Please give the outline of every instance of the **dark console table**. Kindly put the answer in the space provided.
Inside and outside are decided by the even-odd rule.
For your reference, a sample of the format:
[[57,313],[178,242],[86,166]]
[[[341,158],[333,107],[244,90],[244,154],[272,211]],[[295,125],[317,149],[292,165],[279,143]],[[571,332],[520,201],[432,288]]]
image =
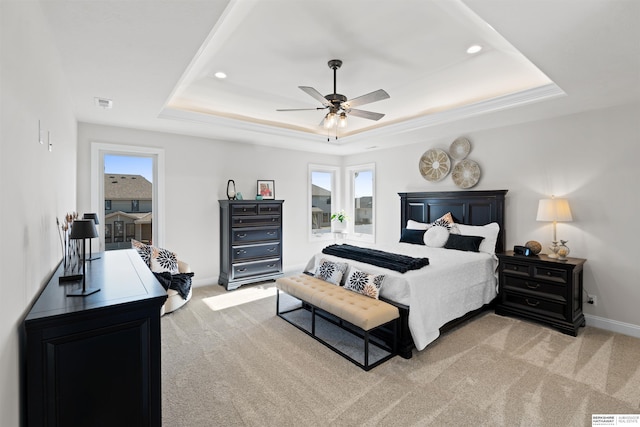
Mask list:
[[25,344],[23,348],[26,365],[26,420],[28,426],[161,426],[161,386],[160,309],[166,298],[166,293],[134,249],[105,252],[99,259],[87,263],[87,287],[98,287],[101,291],[86,297],[66,297],[68,288],[81,287],[81,283],[58,283],[62,268],[58,268],[42,291],[24,320]]

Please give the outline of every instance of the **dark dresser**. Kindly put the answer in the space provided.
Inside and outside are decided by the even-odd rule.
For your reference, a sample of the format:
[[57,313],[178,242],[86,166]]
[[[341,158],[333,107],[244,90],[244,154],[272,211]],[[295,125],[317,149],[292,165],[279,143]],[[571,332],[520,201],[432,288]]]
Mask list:
[[235,289],[242,285],[266,280],[275,279],[282,276],[282,212],[283,200],[220,200],[220,267],[219,284],[224,286],[228,290]]
[[578,258],[569,258],[564,262],[541,255],[529,257],[516,255],[511,251],[501,254],[497,254],[499,261],[499,291],[498,302],[495,310],[497,314],[506,315],[513,315],[548,324],[565,333],[576,336],[579,327],[585,325],[585,319],[583,313],[583,266],[586,260]]
[[161,380],[160,309],[168,295],[134,249],[105,252],[99,259],[87,263],[87,287],[98,287],[101,291],[85,297],[66,297],[66,290],[78,288],[81,284],[66,282],[62,285],[57,281],[62,271],[61,265],[44,288],[25,318],[23,325],[25,337],[22,348],[26,362],[26,425],[32,426],[161,426]]

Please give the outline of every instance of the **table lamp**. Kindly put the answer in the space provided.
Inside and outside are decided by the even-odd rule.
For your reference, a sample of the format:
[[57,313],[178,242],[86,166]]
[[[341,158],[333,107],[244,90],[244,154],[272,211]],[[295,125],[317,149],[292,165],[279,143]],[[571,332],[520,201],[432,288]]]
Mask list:
[[[98,214],[96,213],[86,213],[83,215],[83,219],[91,219],[94,221],[95,225],[99,225]],[[92,239],[89,240],[90,245],[89,258],[85,260],[90,261],[95,260],[100,258],[99,256],[93,257],[92,248]]]
[[[553,195],[550,199],[541,199],[539,202],[536,220],[539,221],[553,222],[553,240],[550,249],[553,252],[547,256],[551,258],[566,259],[566,255],[568,254],[568,249],[565,245],[566,241],[561,241],[562,245],[559,247],[556,235],[556,228],[557,222],[568,222],[572,221],[572,216],[569,204],[566,199],[556,199]],[[566,249],[559,253],[559,249],[562,246]]]
[[76,219],[71,226],[71,230],[69,238],[76,240],[83,239],[82,266],[82,288],[80,289],[68,291],[66,296],[80,297],[84,297],[99,291],[101,288],[86,288],[86,239],[98,237],[98,234],[93,219]]

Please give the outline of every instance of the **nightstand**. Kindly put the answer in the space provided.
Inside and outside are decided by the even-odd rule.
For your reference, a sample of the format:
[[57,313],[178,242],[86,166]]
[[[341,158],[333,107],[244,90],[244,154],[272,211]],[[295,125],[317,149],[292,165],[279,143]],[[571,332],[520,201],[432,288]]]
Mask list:
[[582,309],[583,281],[583,266],[586,260],[578,258],[569,258],[564,262],[541,255],[528,257],[526,256],[514,255],[513,251],[497,254],[499,261],[499,293],[495,313],[502,315],[513,315],[547,324],[567,334],[577,336],[578,327],[586,325]]

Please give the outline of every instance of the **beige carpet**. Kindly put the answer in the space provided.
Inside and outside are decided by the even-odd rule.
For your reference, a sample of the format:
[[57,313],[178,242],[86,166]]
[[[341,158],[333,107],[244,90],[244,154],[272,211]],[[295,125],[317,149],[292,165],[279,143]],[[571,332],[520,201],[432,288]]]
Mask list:
[[273,283],[246,286],[230,293],[217,285],[195,289],[193,298],[184,308],[162,318],[163,425],[168,426],[300,426],[305,425],[373,426],[591,426],[591,415],[595,413],[640,414],[640,340],[590,327],[582,328],[576,339],[546,327],[520,320],[487,313],[446,334],[409,360],[396,357],[369,372],[365,372],[275,315]]

